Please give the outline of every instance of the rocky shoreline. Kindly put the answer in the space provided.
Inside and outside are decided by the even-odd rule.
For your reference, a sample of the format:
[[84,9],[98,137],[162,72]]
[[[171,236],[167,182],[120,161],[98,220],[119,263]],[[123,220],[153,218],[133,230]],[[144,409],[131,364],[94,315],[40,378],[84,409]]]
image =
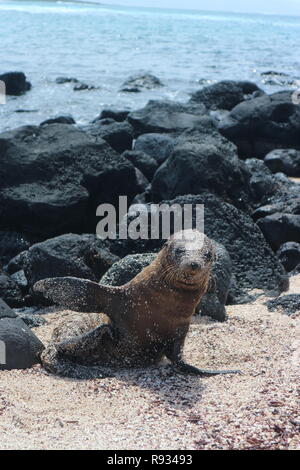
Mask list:
[[[106,109],[88,125],[77,125],[69,114],[49,119],[36,126],[24,126],[0,134],[0,295],[4,303],[0,319],[0,339],[13,346],[12,333],[6,333],[7,318],[11,318],[11,308],[23,309],[23,321],[27,312],[41,311],[46,304],[31,291],[35,282],[46,277],[74,276],[117,285],[126,282],[151,261],[164,241],[158,240],[99,240],[95,234],[97,221],[96,208],[103,203],[117,204],[119,195],[126,195],[129,203],[142,202],[149,208],[151,203],[205,204],[205,232],[217,243],[219,256],[214,268],[216,284],[203,300],[200,313],[220,321],[226,320],[225,305],[245,303],[255,299],[257,289],[276,296],[287,290],[290,276],[300,271],[300,176],[300,106],[295,100],[295,91],[283,91],[268,95],[253,82],[227,80],[203,88],[193,94],[187,103],[151,100],[144,108],[134,111]],[[123,91],[132,93],[163,85],[155,76],[144,76],[130,78],[123,86]],[[4,74],[8,89],[13,95],[31,90],[25,75]],[[18,353],[21,359],[26,341],[20,339]],[[71,78],[60,77],[60,81],[73,80],[75,86],[83,86]],[[300,293],[292,302],[300,305]],[[19,361],[14,357],[14,367]]]

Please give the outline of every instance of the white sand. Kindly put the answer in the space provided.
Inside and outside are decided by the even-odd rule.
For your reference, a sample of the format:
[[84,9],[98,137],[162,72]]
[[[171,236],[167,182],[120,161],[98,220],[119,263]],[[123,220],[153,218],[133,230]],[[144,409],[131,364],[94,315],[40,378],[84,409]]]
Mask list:
[[[174,375],[166,364],[150,369],[118,372],[114,378],[88,381],[78,381],[50,376],[38,366],[26,371],[0,371],[0,449],[107,449],[111,450],[130,449],[177,449],[300,449],[299,377],[300,349],[300,311],[288,317],[279,312],[271,313],[262,303],[267,299],[261,298],[253,304],[232,306],[228,307],[229,321],[223,324],[214,323],[207,318],[195,318],[186,343],[185,355],[188,362],[199,367],[214,368],[240,368],[245,374],[201,379],[197,377]],[[57,311],[47,315],[48,325],[35,329],[36,334],[46,343],[49,339],[53,328],[62,317],[71,313]],[[292,278],[290,293],[300,293],[300,275]]]

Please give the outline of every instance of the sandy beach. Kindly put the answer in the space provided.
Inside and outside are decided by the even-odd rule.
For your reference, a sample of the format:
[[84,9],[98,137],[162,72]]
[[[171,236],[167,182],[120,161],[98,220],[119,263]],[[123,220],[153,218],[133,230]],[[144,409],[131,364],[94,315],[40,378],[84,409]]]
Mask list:
[[[60,378],[48,375],[39,365],[30,370],[0,371],[0,449],[84,449],[133,450],[153,449],[157,450],[230,449],[300,449],[299,430],[300,426],[299,403],[300,311],[288,316],[279,311],[270,313],[265,305],[266,297],[260,297],[254,304],[227,306],[228,322],[218,324],[207,317],[196,317],[189,332],[185,348],[185,357],[191,364],[208,368],[240,368],[244,375],[221,376],[205,379],[189,376],[174,375],[167,363],[154,368],[116,371],[113,378],[82,381]],[[53,327],[66,316],[73,314],[69,311],[58,311],[52,308],[52,313],[46,314],[47,324],[34,330],[44,343],[49,340]],[[300,293],[300,274],[291,278],[291,287],[289,293]]]

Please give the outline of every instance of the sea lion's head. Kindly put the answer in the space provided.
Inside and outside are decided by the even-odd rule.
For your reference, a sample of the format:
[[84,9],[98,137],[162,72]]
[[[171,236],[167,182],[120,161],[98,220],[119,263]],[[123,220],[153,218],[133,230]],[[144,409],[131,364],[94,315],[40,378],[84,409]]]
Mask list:
[[181,231],[174,234],[165,244],[160,254],[160,259],[163,269],[162,274],[166,281],[176,287],[191,290],[202,288],[207,286],[209,279],[212,264],[216,256],[214,247],[210,239],[205,235],[199,231],[190,229]]

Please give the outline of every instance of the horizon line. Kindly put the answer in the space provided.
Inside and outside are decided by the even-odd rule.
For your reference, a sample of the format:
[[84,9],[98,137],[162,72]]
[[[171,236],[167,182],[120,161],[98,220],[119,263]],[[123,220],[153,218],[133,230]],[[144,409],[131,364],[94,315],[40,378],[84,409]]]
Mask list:
[[[218,13],[229,14],[254,15],[269,16],[294,17],[300,17],[300,13],[289,13],[291,14],[283,13],[267,12],[248,11],[230,10],[208,9],[204,8],[200,9],[188,7],[184,8],[174,7],[143,6],[131,5],[124,5],[117,3],[108,3],[96,0],[24,0],[30,2],[38,2],[61,3],[79,4],[96,5],[102,7],[110,7],[148,9],[156,10],[161,11],[161,10],[180,11],[187,11],[203,13]],[[0,4],[6,2],[22,1],[20,0],[0,0]]]
[[[213,13],[223,13],[240,14],[251,15],[274,16],[280,16],[289,17],[300,16],[300,11],[297,13],[292,13],[288,14],[271,12],[256,12],[233,10],[226,10],[212,9],[214,10],[204,8],[200,9],[188,7],[184,8],[174,7],[169,7],[147,6],[128,5],[124,5],[117,3],[108,3],[96,0],[52,0],[55,1],[60,1],[68,3],[80,3],[92,4],[107,7],[119,7],[147,9],[161,10],[182,11],[187,11]],[[41,0],[34,0],[39,1]]]

